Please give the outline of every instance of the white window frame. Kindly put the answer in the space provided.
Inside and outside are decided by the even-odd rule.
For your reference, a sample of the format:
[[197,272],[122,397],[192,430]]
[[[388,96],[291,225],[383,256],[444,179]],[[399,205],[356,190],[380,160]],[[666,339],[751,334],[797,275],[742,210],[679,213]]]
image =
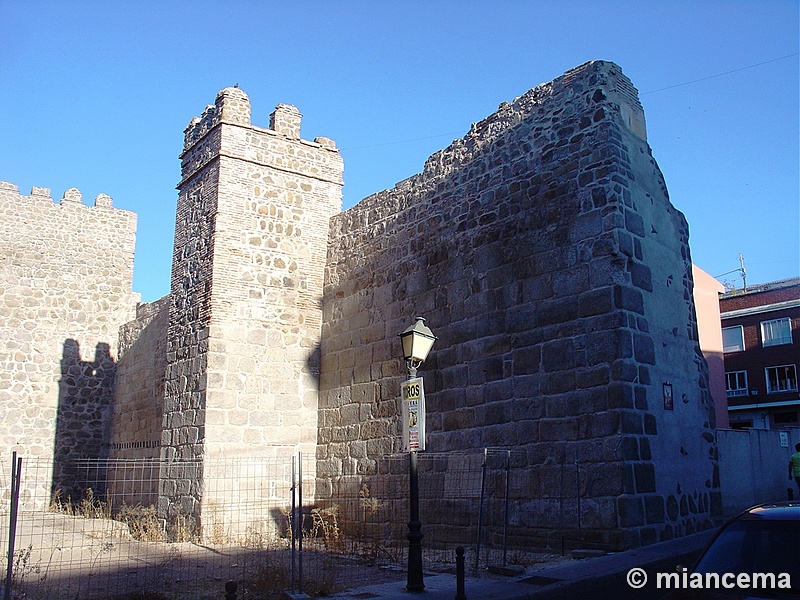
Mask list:
[[[792,344],[791,317],[763,321],[760,323],[762,340],[762,346],[765,347],[787,344]],[[785,329],[781,331],[781,324],[785,325]],[[781,334],[779,338],[775,334],[776,332]]]
[[[765,368],[765,375],[767,390],[767,394],[774,394],[788,392],[798,392],[797,374],[795,364],[791,364],[789,365],[781,365]],[[785,376],[783,380],[787,383],[787,387],[773,389],[771,385],[770,375],[770,371],[773,370],[778,374],[779,369],[785,369]],[[791,384],[793,378],[793,388]],[[781,382],[779,378],[777,382]],[[790,377],[790,372],[793,377]]]
[[[726,385],[726,393],[727,397],[736,397],[747,396],[749,392],[748,384],[747,371],[741,370],[743,371],[733,371],[725,373]],[[736,387],[732,387],[731,384],[733,378],[730,376],[735,376],[736,383],[741,385]],[[741,384],[743,380],[743,387]]]
[[745,342],[744,337],[743,326],[737,325],[738,326],[726,327],[722,328],[723,338],[723,344],[725,344],[725,331],[739,330],[739,338],[741,342],[735,346],[724,346],[723,351],[725,353],[744,351],[745,347]]

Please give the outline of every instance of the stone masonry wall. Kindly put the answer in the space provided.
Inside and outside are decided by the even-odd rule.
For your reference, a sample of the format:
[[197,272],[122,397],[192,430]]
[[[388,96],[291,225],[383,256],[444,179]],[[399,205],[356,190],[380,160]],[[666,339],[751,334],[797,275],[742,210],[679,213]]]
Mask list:
[[[697,342],[686,219],[670,204],[664,181],[647,145],[644,115],[634,87],[614,63],[590,62],[530,91],[471,128],[467,135],[429,158],[422,173],[373,196],[332,219],[325,284],[319,414],[318,491],[336,496],[376,477],[380,457],[401,451],[399,385],[405,375],[397,335],[422,314],[439,339],[420,373],[426,380],[429,451],[439,452],[500,446],[523,450],[511,504],[516,544],[556,546],[567,528],[582,527],[582,544],[610,549],[640,546],[708,527],[719,496],[706,367]],[[469,522],[472,515],[460,514],[452,522]],[[578,470],[578,484],[563,477]]]
[[[330,217],[341,210],[342,160],[332,141],[321,137],[312,142],[300,139],[300,114],[295,107],[279,104],[272,116],[269,130],[251,126],[249,98],[239,88],[225,88],[210,107],[186,129],[176,227],[162,456],[166,458],[210,457],[227,459],[290,456],[299,448],[312,457],[315,450],[322,291]],[[188,475],[165,480],[162,496],[162,510],[200,515],[201,479],[216,479],[211,460]],[[213,495],[238,495],[235,489],[205,486],[204,503],[213,503]],[[230,530],[224,515],[213,513],[213,528]],[[236,478],[225,472],[229,485],[237,485]]]
[[165,384],[167,332],[169,321],[169,296],[150,303],[140,303],[136,309],[136,319],[123,325],[119,333],[119,357],[117,362],[111,419],[111,462],[108,469],[109,491],[117,504],[153,506],[158,502],[160,467],[156,459],[160,458]]
[[[114,208],[110,197],[100,194],[91,208],[83,203],[78,189],[67,190],[59,203],[54,203],[48,189],[35,187],[29,196],[21,196],[14,185],[0,181],[0,282],[0,418],[0,446],[27,456],[54,460],[52,488],[79,497],[83,491],[70,489],[65,464],[76,459],[109,455],[111,397],[116,364],[118,327],[133,317],[138,295],[131,292],[136,222],[136,214]],[[34,484],[50,488],[51,482],[40,481]]]
[[160,458],[166,361],[167,332],[169,312],[169,297],[165,296],[155,302],[138,304],[136,311],[136,319],[120,327],[119,355],[117,363],[112,424],[111,457],[121,459],[151,459]]

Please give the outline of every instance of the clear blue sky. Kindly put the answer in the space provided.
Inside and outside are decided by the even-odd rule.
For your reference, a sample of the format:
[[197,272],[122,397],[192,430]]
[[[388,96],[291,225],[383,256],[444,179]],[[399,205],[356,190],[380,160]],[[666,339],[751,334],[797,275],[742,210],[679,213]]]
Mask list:
[[18,185],[24,195],[34,186],[48,187],[57,201],[70,186],[80,189],[87,204],[100,192],[114,197],[115,206],[139,213],[134,288],[147,302],[167,294],[183,128],[225,87],[237,83],[251,98],[253,124],[265,127],[276,103],[294,103],[304,115],[301,136],[306,139],[323,136],[335,139],[345,160],[344,208],[421,170],[426,159],[506,102],[586,61],[600,58],[618,63],[640,91],[647,121],[649,142],[666,179],[672,201],[688,218],[693,262],[714,276],[737,269],[739,252],[744,253],[750,284],[797,276],[800,272],[798,0],[577,0],[271,1],[72,1],[0,0],[0,179]]

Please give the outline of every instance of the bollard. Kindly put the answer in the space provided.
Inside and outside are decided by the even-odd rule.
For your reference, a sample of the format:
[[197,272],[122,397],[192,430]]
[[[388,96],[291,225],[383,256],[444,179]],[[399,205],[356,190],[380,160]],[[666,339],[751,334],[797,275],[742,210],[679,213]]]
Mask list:
[[456,550],[456,578],[457,588],[455,598],[454,600],[467,600],[465,593],[465,559],[464,555],[465,551],[463,547],[459,546]]
[[234,581],[230,581],[225,584],[225,592],[226,590],[225,600],[237,600],[237,583]]
[[787,500],[789,501],[793,501],[794,499],[794,490],[790,487],[788,488],[787,489]]

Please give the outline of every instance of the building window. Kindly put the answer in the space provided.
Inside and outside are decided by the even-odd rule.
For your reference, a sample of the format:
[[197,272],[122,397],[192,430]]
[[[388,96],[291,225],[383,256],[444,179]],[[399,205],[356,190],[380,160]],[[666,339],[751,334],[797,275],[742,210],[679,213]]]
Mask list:
[[797,425],[798,421],[798,414],[795,410],[795,412],[777,412],[773,414],[773,419],[775,424],[786,425]]
[[767,394],[786,392],[798,391],[796,371],[795,365],[782,365],[784,366],[769,367],[765,369],[767,384]]
[[733,372],[728,372],[725,374],[726,380],[726,393],[728,397],[747,396],[748,394],[747,375],[746,371],[737,371]]
[[733,327],[727,327],[722,329],[723,341],[723,350],[725,353],[742,351],[745,349],[744,344],[743,326],[735,326]]
[[792,344],[791,323],[790,317],[785,318],[761,322],[762,342],[764,347],[776,345],[788,344]]

